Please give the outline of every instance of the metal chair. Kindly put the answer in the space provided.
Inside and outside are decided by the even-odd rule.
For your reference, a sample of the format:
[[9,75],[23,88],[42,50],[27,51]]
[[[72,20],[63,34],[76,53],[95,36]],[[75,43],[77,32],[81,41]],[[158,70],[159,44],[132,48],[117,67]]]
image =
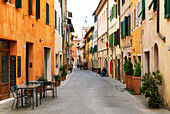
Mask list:
[[[15,103],[16,99],[18,103],[20,103],[19,100],[21,97],[21,95],[15,87],[16,86],[13,86],[11,87],[10,88],[12,92],[12,94],[14,98],[12,106],[13,107],[11,108],[12,110]],[[17,96],[18,94],[18,98]],[[18,105],[17,103],[16,105]]]
[[54,99],[54,87],[52,83],[53,82],[45,82],[44,85],[48,87],[46,89],[45,87],[46,95],[47,98],[47,91],[49,90],[53,92],[53,96],[52,96]]
[[[11,110],[12,109],[13,109],[15,102],[16,101],[19,103],[15,105],[18,106],[20,104],[20,100],[22,96],[21,95],[21,94],[18,90],[18,86],[17,85],[15,86],[10,87],[10,88],[12,92],[12,96],[13,94],[14,100],[12,106]],[[23,96],[23,97],[25,100],[25,109],[28,104],[27,99],[30,98],[26,95]],[[18,95],[18,96],[17,97],[17,95]]]

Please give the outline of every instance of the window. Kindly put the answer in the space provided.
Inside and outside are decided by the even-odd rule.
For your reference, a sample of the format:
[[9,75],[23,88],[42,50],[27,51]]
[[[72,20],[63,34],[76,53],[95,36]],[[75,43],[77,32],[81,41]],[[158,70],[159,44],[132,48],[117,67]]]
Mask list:
[[59,19],[59,30],[58,31],[60,35],[60,27],[61,29],[60,24],[60,16]]
[[55,29],[57,29],[57,11],[55,9]]
[[73,48],[74,47],[74,43],[72,43]]
[[[36,0],[36,19],[40,19],[40,0]],[[48,17],[49,15],[49,4],[48,6]],[[48,25],[49,23],[49,16],[48,18]],[[46,7],[47,9],[47,4],[49,3],[46,3]],[[35,0],[33,0],[33,1],[34,1]]]
[[139,18],[141,18],[141,14],[142,16],[142,20],[146,19],[145,18],[145,0],[142,0],[141,6],[142,4],[142,9],[139,14],[138,17]]
[[149,11],[151,8],[153,4],[153,11],[155,12],[157,9],[157,0],[152,0],[149,6],[148,7]]
[[166,19],[170,17],[170,1],[168,0],[164,0],[164,18]]
[[5,0],[5,2],[7,2],[13,5],[15,4],[15,0]]
[[77,46],[79,46],[79,43],[77,43]]
[[121,39],[125,38],[124,37],[124,32],[123,29],[124,31],[123,24],[124,22],[122,20],[121,25]]
[[16,0],[15,2],[16,4],[17,9],[18,8],[22,8],[22,0]]
[[49,25],[49,5],[46,1],[46,24]]
[[131,12],[131,30],[134,30],[135,28],[135,23],[134,25],[135,21],[134,18],[135,20],[135,14],[134,16],[135,12],[135,10],[134,8]]
[[122,0],[122,7],[125,3],[125,0]]

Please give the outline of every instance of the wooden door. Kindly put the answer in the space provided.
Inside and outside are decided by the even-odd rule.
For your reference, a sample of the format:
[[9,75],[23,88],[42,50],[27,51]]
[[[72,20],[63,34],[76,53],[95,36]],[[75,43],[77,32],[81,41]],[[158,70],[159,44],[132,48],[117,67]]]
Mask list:
[[0,51],[0,100],[2,100],[10,97],[9,84],[9,52],[7,51]]

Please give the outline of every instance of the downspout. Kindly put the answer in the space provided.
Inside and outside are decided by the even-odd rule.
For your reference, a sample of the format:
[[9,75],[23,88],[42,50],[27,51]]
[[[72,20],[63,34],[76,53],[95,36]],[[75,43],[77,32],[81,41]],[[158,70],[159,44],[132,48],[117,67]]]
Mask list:
[[159,30],[159,10],[160,12],[159,7],[159,1],[161,0],[157,0],[157,33],[159,37],[163,40],[164,40],[165,43],[165,37],[162,35],[161,34]]

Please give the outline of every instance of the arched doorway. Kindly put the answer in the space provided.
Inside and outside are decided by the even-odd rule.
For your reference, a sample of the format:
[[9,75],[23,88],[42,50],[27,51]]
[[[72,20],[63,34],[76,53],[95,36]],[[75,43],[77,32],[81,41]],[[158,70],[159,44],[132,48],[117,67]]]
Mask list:
[[155,71],[159,70],[159,58],[158,45],[156,43],[154,46],[154,69]]

